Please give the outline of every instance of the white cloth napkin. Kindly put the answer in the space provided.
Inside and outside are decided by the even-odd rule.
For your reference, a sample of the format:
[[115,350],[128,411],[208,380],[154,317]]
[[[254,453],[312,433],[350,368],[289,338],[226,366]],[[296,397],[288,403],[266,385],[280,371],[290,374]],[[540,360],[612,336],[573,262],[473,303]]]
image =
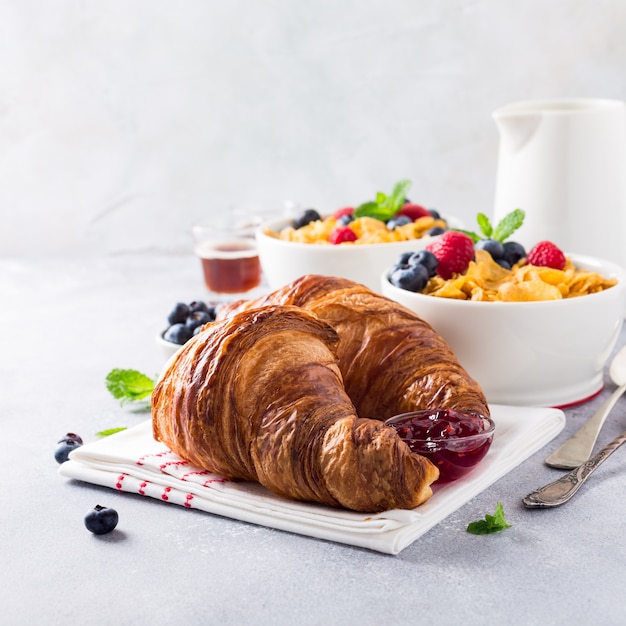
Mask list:
[[229,480],[191,465],[153,439],[150,420],[124,431],[78,448],[71,453],[70,460],[61,465],[59,471],[63,476],[132,493],[137,493],[167,502],[269,527],[366,548],[390,554],[397,554],[435,525],[533,454],[556,436],[566,423],[563,411],[547,408],[524,408],[495,405],[490,407],[496,426],[494,441],[486,457],[469,475],[452,483],[434,487],[434,494],[429,501],[414,510],[393,510],[376,514],[363,514],[310,503],[291,501],[274,495],[256,483]]

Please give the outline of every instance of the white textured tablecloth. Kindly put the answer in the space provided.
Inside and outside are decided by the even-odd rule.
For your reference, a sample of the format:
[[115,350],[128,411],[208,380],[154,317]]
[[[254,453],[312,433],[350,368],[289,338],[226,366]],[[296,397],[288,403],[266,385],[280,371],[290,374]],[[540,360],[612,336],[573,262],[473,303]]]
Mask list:
[[374,514],[362,514],[315,504],[292,501],[274,495],[256,483],[229,480],[191,465],[153,439],[150,420],[124,431],[95,442],[86,444],[71,453],[70,460],[61,465],[59,471],[61,475],[126,492],[141,494],[167,502],[269,527],[366,548],[390,554],[397,554],[435,525],[556,437],[566,423],[563,411],[547,408],[523,408],[494,405],[490,407],[496,428],[493,444],[487,455],[478,467],[465,477],[455,482],[434,487],[434,494],[429,501],[414,510],[395,510]]

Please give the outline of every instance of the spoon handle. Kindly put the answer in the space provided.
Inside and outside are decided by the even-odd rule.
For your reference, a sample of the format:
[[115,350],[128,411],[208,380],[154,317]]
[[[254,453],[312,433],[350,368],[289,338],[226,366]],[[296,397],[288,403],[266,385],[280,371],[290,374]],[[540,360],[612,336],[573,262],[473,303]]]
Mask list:
[[560,478],[536,490],[523,498],[524,505],[528,508],[546,508],[559,506],[570,500],[594,471],[614,452],[623,444],[626,443],[626,431],[604,447],[590,459]]
[[589,459],[599,433],[610,412],[618,400],[626,391],[626,383],[615,390],[612,394],[591,418],[585,423],[583,427],[547,458],[544,462],[549,466],[562,469],[572,469],[576,468]]

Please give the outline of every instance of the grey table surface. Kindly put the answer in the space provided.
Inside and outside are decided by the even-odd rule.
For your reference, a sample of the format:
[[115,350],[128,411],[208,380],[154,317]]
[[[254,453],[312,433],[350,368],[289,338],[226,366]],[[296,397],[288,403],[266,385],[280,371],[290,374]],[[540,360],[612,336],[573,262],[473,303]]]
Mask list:
[[[0,490],[1,624],[427,624],[626,624],[626,452],[618,452],[602,466],[571,502],[554,510],[525,510],[520,498],[561,473],[544,465],[543,459],[580,426],[614,388],[607,375],[604,391],[583,405],[566,410],[567,426],[557,438],[395,556],[274,530],[61,478],[53,454],[59,436],[73,431],[92,441],[97,431],[115,426],[131,426],[147,416],[122,409],[106,390],[103,379],[112,368],[127,367],[157,374],[165,360],[154,340],[174,302],[207,298],[196,259],[186,256],[124,255],[104,258],[0,259],[0,415],[3,437],[2,486]],[[97,538],[84,528],[83,517],[96,503],[117,508],[121,519],[115,532]],[[475,536],[464,531],[469,522],[492,512],[500,500],[512,527],[495,535]],[[599,443],[607,442],[626,428],[625,399],[614,410],[600,436]]]

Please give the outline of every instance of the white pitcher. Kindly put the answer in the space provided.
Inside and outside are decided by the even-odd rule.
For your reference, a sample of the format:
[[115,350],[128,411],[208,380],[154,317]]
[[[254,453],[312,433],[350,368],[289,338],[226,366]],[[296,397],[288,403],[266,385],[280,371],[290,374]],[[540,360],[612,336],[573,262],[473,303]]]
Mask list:
[[515,208],[522,208],[526,214],[524,225],[512,238],[529,247],[542,240],[551,240],[565,251],[601,257],[626,266],[626,107],[623,101],[600,99],[559,99],[513,103],[496,110],[493,115],[500,134],[499,154],[495,195],[494,223]]

